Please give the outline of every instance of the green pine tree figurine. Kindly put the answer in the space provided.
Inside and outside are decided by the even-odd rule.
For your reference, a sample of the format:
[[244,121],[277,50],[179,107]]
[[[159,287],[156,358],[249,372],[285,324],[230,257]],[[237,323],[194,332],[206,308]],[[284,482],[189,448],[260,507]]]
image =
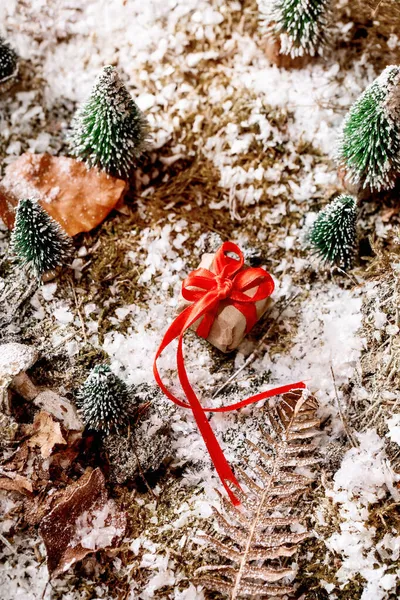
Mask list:
[[14,228],[11,238],[11,245],[13,251],[22,265],[27,265],[35,274],[39,278],[46,272],[55,268],[66,262],[71,253],[71,241],[61,228],[36,201],[30,199],[20,200],[17,208]]
[[345,119],[339,145],[337,156],[340,168],[344,170],[345,178],[351,183],[375,191],[379,191],[392,188],[400,171],[400,66],[388,66],[382,73],[364,92],[352,106]]
[[356,225],[357,211],[356,203],[353,197],[348,195],[341,195],[323,209],[318,215],[308,235],[308,242],[315,252],[318,255],[325,261],[345,269],[350,268],[353,262],[357,245]]
[[106,66],[100,75],[88,100],[78,110],[73,120],[70,144],[72,155],[86,162],[89,167],[97,167],[112,175],[128,179],[138,159],[146,148],[148,141],[148,122],[130,95],[120,78],[116,69],[112,66]]
[[0,37],[0,91],[4,91],[8,89],[12,84],[17,75],[18,71],[18,57],[16,53],[6,41],[4,38]]
[[268,37],[280,41],[280,54],[290,55],[293,59],[305,55],[314,56],[322,53],[329,40],[329,24],[331,17],[331,0],[259,0],[260,19],[264,25],[265,31]]
[[90,429],[108,434],[113,431],[118,431],[122,428],[127,425],[128,419],[127,407],[128,395],[128,388],[124,382],[112,372],[109,366],[105,365],[100,365],[93,368],[88,377],[79,390],[77,396],[77,403],[79,407],[79,411],[86,426]]

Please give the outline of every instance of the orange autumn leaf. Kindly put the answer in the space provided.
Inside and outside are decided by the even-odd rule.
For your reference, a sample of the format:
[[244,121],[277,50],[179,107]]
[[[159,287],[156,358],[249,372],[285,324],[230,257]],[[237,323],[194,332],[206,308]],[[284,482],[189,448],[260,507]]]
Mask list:
[[21,155],[5,169],[5,175],[0,184],[0,216],[9,228],[13,227],[16,207],[19,200],[26,197],[26,190],[39,199],[41,206],[58,222],[68,235],[73,236],[81,232],[89,231],[101,223],[113,209],[121,204],[128,188],[127,183],[95,168],[88,169],[84,163],[69,157],[46,154],[33,154],[28,152]]

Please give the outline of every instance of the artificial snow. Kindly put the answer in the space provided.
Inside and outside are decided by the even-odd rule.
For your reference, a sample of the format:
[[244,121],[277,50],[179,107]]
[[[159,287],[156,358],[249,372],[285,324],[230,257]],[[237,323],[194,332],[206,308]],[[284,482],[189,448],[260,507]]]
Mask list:
[[[327,495],[338,505],[341,522],[339,531],[326,540],[327,547],[341,557],[342,563],[336,574],[339,584],[345,584],[359,573],[366,583],[360,600],[384,600],[389,592],[393,592],[397,586],[398,575],[386,573],[387,564],[382,564],[377,555],[375,539],[376,529],[367,523],[369,516],[369,506],[376,503],[388,494],[392,494],[394,503],[400,501],[400,493],[394,485],[400,480],[400,476],[394,473],[389,464],[384,447],[384,441],[373,429],[356,435],[360,446],[347,451],[340,468],[334,476],[332,489],[327,491]],[[381,548],[386,546],[381,542]]]
[[[267,375],[257,390],[304,379],[321,404],[321,418],[330,417],[323,439],[341,446],[345,439],[333,385],[334,376],[342,408],[346,408],[342,388],[353,381],[365,343],[361,336],[363,283],[356,290],[347,290],[332,277],[309,281],[310,259],[298,255],[300,231],[296,224],[288,230],[280,225],[287,215],[301,213],[307,226],[315,219],[318,201],[324,203],[338,179],[331,162],[344,112],[376,75],[363,56],[341,72],[339,61],[313,62],[306,69],[285,71],[269,64],[260,45],[239,25],[224,42],[220,53],[218,40],[227,35],[223,29],[243,3],[218,0],[128,0],[88,0],[83,2],[60,0],[56,18],[41,0],[34,0],[22,9],[16,0],[0,3],[0,20],[12,35],[13,45],[22,58],[31,60],[40,78],[40,88],[17,92],[9,98],[2,129],[8,163],[27,149],[59,153],[65,143],[57,131],[66,129],[75,106],[87,97],[102,66],[116,64],[125,83],[149,121],[152,136],[152,149],[165,167],[190,157],[183,137],[177,144],[173,136],[191,118],[193,134],[198,138],[197,152],[208,159],[218,173],[220,186],[228,190],[231,201],[254,210],[266,192],[270,206],[258,234],[259,245],[266,253],[277,286],[266,328],[272,323],[291,342],[278,352],[267,346],[238,380],[238,389],[231,394],[230,403],[248,395],[249,377]],[[131,233],[135,238],[134,250],[126,249],[126,263],[141,268],[137,286],[143,301],[117,307],[118,289],[105,308],[95,295],[80,307],[88,340],[84,339],[75,306],[63,298],[61,284],[45,284],[35,299],[36,316],[52,322],[51,344],[75,357],[88,343],[108,354],[112,369],[128,383],[154,385],[152,362],[164,332],[175,316],[181,282],[199,258],[199,244],[191,251],[189,232],[195,237],[198,226],[190,220],[173,216],[174,197],[165,198],[165,218],[155,225]],[[339,512],[338,529],[327,541],[327,548],[342,559],[335,583],[343,588],[359,574],[365,582],[362,600],[384,600],[395,589],[397,573],[388,572],[383,559],[399,560],[398,538],[390,532],[376,544],[374,528],[368,525],[369,508],[390,494],[396,500],[396,478],[387,460],[384,441],[399,442],[400,423],[397,414],[387,421],[388,431],[385,441],[373,429],[358,436],[359,447],[348,450],[327,494]],[[191,412],[171,405],[167,417],[173,432],[171,447],[174,463],[184,468],[179,484],[186,498],[171,524],[181,539],[192,534],[190,518],[209,519],[217,480]],[[129,600],[158,597],[179,600],[204,600],[203,590],[185,581],[178,561],[144,532],[129,545],[148,574],[140,591],[132,579]],[[3,549],[4,568],[0,573],[3,599],[39,600],[47,582],[46,566],[38,564],[32,549],[15,537],[16,556]],[[252,406],[239,413],[214,415],[209,419],[230,461],[240,462],[246,437],[259,436],[260,406]],[[210,372],[215,363],[206,344],[190,333],[185,340],[185,356],[189,377],[204,403],[225,379],[225,372]],[[92,549],[113,536],[101,511],[93,529],[83,520],[76,541]],[[169,348],[160,359],[160,369],[174,392],[181,394],[176,378],[175,348]],[[94,251],[87,240],[71,264],[76,279],[80,278]],[[235,367],[240,367],[255,345],[247,338],[235,356]],[[138,202],[139,215],[146,216],[154,188],[147,186]],[[204,94],[194,86],[211,67],[217,69]],[[104,308],[111,309],[108,330],[99,342],[99,321]],[[276,304],[298,294],[301,300],[280,315]],[[310,143],[322,156],[301,153],[301,167],[297,162],[299,146]],[[271,165],[262,166],[264,157],[282,147],[285,153]],[[384,314],[377,310],[373,318],[377,332],[387,326]],[[84,594],[69,589],[66,581],[63,600],[79,600]],[[246,118],[236,118],[236,100],[245,100]],[[271,243],[262,226],[267,224],[281,231]],[[254,145],[260,150],[251,166],[243,158]],[[377,236],[387,236],[388,228],[377,216]],[[345,37],[354,24],[338,24],[337,34]],[[209,205],[208,210],[229,208],[227,200]],[[322,581],[322,585],[333,600],[336,586]],[[219,122],[212,123],[214,107],[224,110]],[[287,126],[279,127],[270,114],[283,116]],[[97,597],[108,598],[110,592],[99,584]],[[152,183],[149,174],[140,174],[143,186]],[[276,259],[277,246],[285,251],[284,259]],[[240,221],[234,221],[236,236],[241,237]],[[217,405],[228,401],[222,396],[212,401]],[[203,131],[212,124],[212,134],[205,136]],[[397,36],[392,36],[390,46],[398,45]],[[148,427],[160,427],[155,417]],[[294,282],[304,274],[304,285]],[[44,599],[53,593],[48,585]]]
[[388,432],[386,435],[390,440],[396,443],[400,446],[400,414],[396,414],[387,420]]

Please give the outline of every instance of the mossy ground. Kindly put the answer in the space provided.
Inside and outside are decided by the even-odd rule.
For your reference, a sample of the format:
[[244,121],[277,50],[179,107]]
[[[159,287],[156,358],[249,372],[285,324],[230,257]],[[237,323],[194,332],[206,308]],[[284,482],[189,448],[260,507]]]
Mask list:
[[[113,212],[103,224],[91,233],[79,235],[74,242],[77,249],[82,245],[87,248],[86,266],[78,282],[67,269],[57,279],[57,298],[68,300],[78,317],[81,304],[94,301],[103,308],[98,320],[100,344],[110,327],[110,319],[116,308],[135,303],[144,306],[148,303],[147,291],[137,283],[143,268],[126,260],[126,251],[137,248],[139,231],[145,227],[154,228],[166,223],[171,214],[188,222],[188,249],[194,248],[201,233],[216,232],[223,240],[233,238],[238,231],[263,253],[259,238],[260,230],[275,250],[273,256],[262,256],[274,266],[284,258],[286,251],[280,243],[292,227],[300,228],[304,215],[304,206],[285,214],[278,225],[270,225],[266,217],[277,199],[269,196],[267,186],[262,192],[261,200],[249,208],[238,204],[235,216],[229,209],[229,192],[221,186],[219,170],[201,149],[202,141],[214,135],[229,122],[238,125],[240,133],[259,133],[257,125],[245,126],[254,98],[244,98],[234,93],[225,99],[233,103],[228,115],[220,106],[208,103],[209,84],[218,77],[222,86],[229,82],[223,70],[232,66],[234,54],[223,54],[222,44],[233,29],[257,35],[257,11],[256,2],[245,0],[241,11],[232,12],[224,22],[220,35],[213,43],[193,39],[188,52],[202,52],[212,49],[221,52],[219,61],[207,61],[200,77],[195,80],[189,71],[176,72],[174,76],[195,86],[200,102],[198,110],[204,114],[204,125],[200,133],[193,133],[194,112],[160,151],[150,152],[141,165],[141,174],[149,176],[149,184],[133,184],[127,201],[127,214]],[[88,370],[108,355],[88,343],[83,343],[78,354],[69,358],[62,343],[55,351],[49,341],[56,323],[50,314],[37,323],[29,300],[36,287],[24,298],[27,282],[7,258],[2,262],[0,274],[5,287],[2,293],[6,304],[15,301],[14,289],[18,289],[20,300],[11,325],[7,322],[1,333],[3,340],[17,340],[38,346],[43,356],[32,371],[32,377],[38,384],[72,391],[86,378]],[[191,519],[187,525],[188,540],[181,546],[181,537],[185,530],[165,532],[161,528],[177,518],[177,511],[185,499],[185,492],[178,484],[179,473],[164,471],[159,474],[157,500],[150,492],[133,490],[128,486],[116,486],[109,491],[129,514],[129,534],[133,539],[143,532],[181,564],[185,577],[191,580],[195,569],[210,560],[209,553],[199,549],[190,538],[197,527],[211,528],[211,523]],[[381,295],[390,318],[398,319],[396,283],[387,257],[389,252],[397,252],[396,237],[379,242],[381,247],[375,251],[374,219],[391,211],[393,225],[399,222],[397,210],[398,196],[396,191],[379,197],[362,207],[365,225],[361,233],[361,254],[357,274],[364,276],[367,267],[382,289]],[[71,587],[82,592],[87,600],[95,598],[97,582],[105,583],[114,593],[113,598],[120,600],[127,598],[133,580],[139,588],[148,580],[149,571],[139,567],[143,551],[137,555],[125,544],[114,554],[122,560],[123,569],[117,571],[108,555],[96,555],[97,563],[89,556],[74,572],[69,581]],[[374,21],[364,4],[362,15],[353,4],[342,11],[341,16],[350,20],[357,12],[357,18],[350,41],[337,41],[338,56],[342,65],[369,50],[376,66],[396,59],[395,51],[389,55],[382,52],[382,40],[386,39],[398,7],[391,3],[392,17],[385,17],[386,2],[379,9],[379,24]],[[326,547],[322,541],[313,539],[305,544],[300,559],[299,591],[309,600],[327,600],[328,596],[318,583],[321,578],[330,583],[340,565],[339,557],[326,565]],[[384,384],[399,389],[399,351],[397,337],[388,342],[392,355],[390,372],[382,371],[379,348],[371,333],[367,302],[365,303],[367,348],[363,356],[365,383],[373,396]],[[343,287],[354,287],[354,279],[334,270],[326,272],[317,271],[312,261],[305,270],[295,272],[292,267],[294,258],[308,258],[307,252],[299,245],[290,252],[288,268],[295,284],[312,284],[318,277],[328,281],[333,278]],[[267,168],[288,158],[284,144],[264,151],[263,144],[253,141],[247,152],[239,155],[233,164],[247,170],[261,165]],[[282,183],[301,182],[307,165],[326,163],[329,169],[335,168],[317,148],[300,140],[295,149],[296,158],[292,170],[283,174]],[[289,349],[303,302],[307,302],[307,287],[294,299],[288,332],[283,335],[272,328],[267,341],[272,354]],[[377,529],[377,539],[383,536],[389,527],[399,527],[398,508],[387,498],[371,511],[371,522]],[[54,132],[54,150],[65,151],[65,139],[58,129],[60,120],[69,121],[74,105],[61,102],[57,122],[49,112],[36,126]],[[293,114],[289,110],[275,109],[263,104],[262,111],[270,123],[286,137]],[[317,191],[305,210],[316,210],[342,190],[339,183]],[[28,61],[22,68],[20,90],[36,88],[40,91],[41,85]],[[360,600],[364,583],[356,580],[336,593],[339,600]],[[210,348],[216,368],[228,376],[234,371],[234,356],[222,356]],[[181,142],[186,146],[185,157],[168,166],[159,159],[171,156],[172,148]],[[394,407],[387,403],[377,406],[372,414],[380,432],[384,433],[384,427],[377,412]],[[349,415],[349,426],[359,429],[360,412]],[[65,337],[86,334],[72,326],[65,330]],[[165,597],[172,589],[167,587],[156,592],[155,597]],[[139,198],[147,186],[155,189],[146,199]],[[251,334],[256,341],[265,324],[261,324]],[[321,491],[314,494],[313,507],[323,497]],[[331,507],[332,533],[335,529],[335,508]],[[289,193],[280,199],[289,204],[291,200]],[[220,204],[223,208],[210,210],[210,204]],[[126,325],[122,321],[118,330],[124,334]],[[314,553],[312,560],[306,560],[308,550]],[[325,466],[329,475],[335,463]],[[188,269],[198,266],[188,261]],[[54,598],[63,597],[55,589]],[[22,150],[26,149],[25,141],[21,138]],[[156,514],[158,523],[151,521]]]

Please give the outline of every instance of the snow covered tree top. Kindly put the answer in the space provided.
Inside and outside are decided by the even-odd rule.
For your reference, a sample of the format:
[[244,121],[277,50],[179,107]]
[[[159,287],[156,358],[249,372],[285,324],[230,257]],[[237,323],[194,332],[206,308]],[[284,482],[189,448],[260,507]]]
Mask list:
[[146,119],[128,92],[114,66],[106,66],[101,73],[88,100],[78,110],[73,120],[70,141],[71,150],[73,155],[85,161],[89,167],[95,166],[113,175],[125,178],[129,177],[138,159],[146,148],[148,141],[148,125]]
[[77,397],[80,413],[86,426],[90,429],[104,432],[107,434],[114,430],[118,431],[127,424],[128,416],[127,411],[128,389],[125,383],[117,376],[113,373],[108,365],[97,365],[91,371],[86,380],[80,388]]
[[375,81],[366,89],[352,106],[345,119],[338,149],[338,160],[348,179],[353,183],[359,183],[364,187],[368,186],[373,190],[379,191],[393,187],[396,179],[400,173],[400,66],[393,65],[387,67]]
[[332,264],[336,264],[344,268],[348,268],[352,265],[356,248],[356,227],[357,209],[355,200],[352,196],[346,195],[341,195],[325,207],[319,214],[308,236],[308,240],[315,253],[325,261]]
[[269,37],[280,40],[280,54],[289,55],[293,58],[305,55],[315,56],[322,53],[328,41],[329,24],[331,12],[331,0],[258,0],[260,14],[260,18]]
[[11,240],[12,249],[21,264],[27,266],[39,277],[47,271],[54,269],[64,263],[71,254],[72,245],[70,240],[60,226],[40,205],[37,201],[30,199],[23,199],[18,204],[14,228]]

